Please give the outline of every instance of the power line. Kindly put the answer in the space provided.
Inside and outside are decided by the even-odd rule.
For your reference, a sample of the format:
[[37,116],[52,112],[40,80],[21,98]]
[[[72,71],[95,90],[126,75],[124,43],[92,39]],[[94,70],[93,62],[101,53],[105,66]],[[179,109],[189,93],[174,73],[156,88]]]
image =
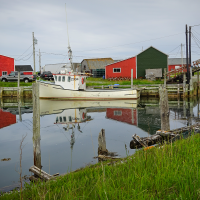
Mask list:
[[168,54],[180,47],[182,45],[180,45],[178,46],[169,52]]
[[[20,59],[14,59],[17,61],[22,61],[20,60],[25,61],[26,61],[30,59],[30,58],[33,54],[34,53],[30,53],[28,54],[22,58]],[[26,59],[24,59],[24,58],[29,56],[30,54],[30,57]]]
[[101,50],[105,49],[118,47],[125,46],[129,45],[136,44],[144,42],[146,42],[154,40],[163,39],[164,38],[173,36],[178,35],[184,33],[182,32],[180,33],[179,33],[171,35],[161,37],[147,40],[137,42],[133,43],[126,44],[122,45],[115,46],[102,48],[89,50],[79,51],[75,51],[78,52],[85,52],[90,51]]
[[20,55],[17,59],[20,57],[29,50],[32,46],[32,44],[24,53]]

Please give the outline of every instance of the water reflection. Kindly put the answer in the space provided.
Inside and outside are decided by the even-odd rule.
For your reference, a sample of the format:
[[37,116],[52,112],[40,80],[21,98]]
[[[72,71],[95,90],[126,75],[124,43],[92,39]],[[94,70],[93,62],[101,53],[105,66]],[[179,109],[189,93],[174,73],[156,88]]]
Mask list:
[[[28,134],[25,141],[26,145],[23,151],[23,161],[22,166],[24,175],[30,175],[29,168],[38,161],[38,166],[43,166],[42,169],[50,174],[54,174],[58,172],[61,174],[81,167],[94,160],[93,157],[97,155],[98,143],[98,135],[101,128],[105,129],[107,147],[110,151],[117,152],[121,157],[126,156],[124,145],[128,147],[132,136],[135,133],[141,137],[145,137],[149,134],[153,135],[161,126],[161,121],[159,103],[159,99],[140,99],[140,101],[71,101],[62,101],[40,100],[40,135],[33,138],[33,123],[32,119],[33,115],[32,100],[21,99],[19,105],[16,99],[2,99],[1,101],[0,120],[0,159],[11,158],[10,161],[0,162],[0,188],[11,184],[18,181],[18,174],[15,170],[15,166],[19,161],[19,143],[22,135]],[[191,99],[179,100],[169,99],[170,121],[170,129],[173,129],[193,124],[199,121],[199,103],[197,99]],[[129,149],[131,155],[135,150]],[[49,172],[49,162],[51,170]]]

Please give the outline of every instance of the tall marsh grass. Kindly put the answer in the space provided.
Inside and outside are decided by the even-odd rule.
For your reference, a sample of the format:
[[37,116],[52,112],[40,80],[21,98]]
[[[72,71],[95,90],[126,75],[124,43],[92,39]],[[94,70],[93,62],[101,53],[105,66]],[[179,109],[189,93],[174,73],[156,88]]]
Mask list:
[[[134,155],[126,157],[123,163],[120,162],[109,165],[106,163],[100,163],[85,168],[75,173],[71,173],[62,177],[60,177],[55,181],[50,181],[46,183],[41,183],[26,185],[23,194],[24,199],[104,199],[148,199],[200,199],[200,179],[199,175],[200,161],[200,152],[199,148],[200,142],[200,135],[193,135],[186,139],[180,140],[170,144],[150,149],[148,151],[138,150]],[[9,195],[3,195],[0,199],[20,199],[20,195],[17,191]]]

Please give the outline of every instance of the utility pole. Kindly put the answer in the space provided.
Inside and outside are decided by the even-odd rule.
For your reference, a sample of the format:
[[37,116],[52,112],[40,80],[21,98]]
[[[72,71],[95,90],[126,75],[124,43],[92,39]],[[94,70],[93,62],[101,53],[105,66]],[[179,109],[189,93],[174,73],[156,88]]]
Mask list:
[[187,71],[187,84],[191,83],[190,82],[190,75],[189,72],[190,74],[189,69],[189,65],[188,60],[189,62],[188,57],[188,34],[187,23],[186,26],[186,33],[185,31],[186,35],[186,57]]
[[35,73],[35,45],[34,36],[34,32],[32,32],[33,40],[33,56],[34,70],[34,75]]
[[181,42],[181,56],[182,68],[183,66],[183,57],[182,46],[183,46]]
[[191,26],[189,26],[189,64],[191,68]]
[[40,75],[41,73],[41,57],[40,48],[39,50],[39,63]]
[[34,69],[34,74],[36,74],[35,63],[35,44],[37,44],[37,40],[34,36],[34,32],[32,32],[33,40],[33,55]]

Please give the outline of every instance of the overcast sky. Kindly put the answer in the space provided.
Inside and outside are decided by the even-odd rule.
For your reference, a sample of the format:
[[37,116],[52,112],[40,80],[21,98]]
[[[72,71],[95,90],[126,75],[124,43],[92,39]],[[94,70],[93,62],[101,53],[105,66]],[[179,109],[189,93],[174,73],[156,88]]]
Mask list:
[[[169,55],[169,57],[181,57],[181,42],[184,46],[186,42],[185,35],[185,25],[191,26],[200,24],[200,0],[118,0],[0,0],[0,55],[3,55],[15,58],[15,64],[29,64],[33,66],[33,51],[32,32],[34,32],[35,38],[39,41],[35,48],[36,52],[36,69],[39,70],[39,58],[38,53],[40,48],[42,66],[49,64],[64,63],[69,62],[68,55],[68,39],[66,17],[65,4],[66,2],[69,39],[71,48],[73,52],[73,62],[80,62],[84,59],[89,58],[101,58],[110,57],[115,60],[128,58],[136,55],[150,46],[153,46],[159,50]],[[192,43],[192,61],[196,60],[200,58],[200,26],[194,26],[192,29],[193,36]],[[185,58],[185,45],[183,51]]]

